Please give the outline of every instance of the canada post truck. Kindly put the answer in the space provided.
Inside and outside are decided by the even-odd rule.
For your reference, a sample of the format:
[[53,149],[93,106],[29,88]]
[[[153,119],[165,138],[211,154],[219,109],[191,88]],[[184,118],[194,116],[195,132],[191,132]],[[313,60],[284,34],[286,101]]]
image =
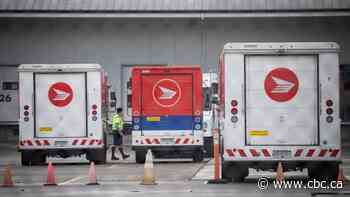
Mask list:
[[106,129],[103,119],[107,118],[108,104],[108,96],[107,77],[100,65],[94,64],[23,64],[18,67],[19,75],[19,101],[20,105],[19,136],[19,150],[21,154],[22,165],[31,165],[44,163],[47,156],[66,158],[72,156],[80,156],[85,154],[87,159],[98,163],[102,163],[106,162]]
[[307,169],[310,178],[322,181],[335,180],[338,172],[338,165],[341,161],[341,148],[339,106],[339,69],[338,54],[339,48],[338,44],[331,42],[297,42],[293,43],[229,43],[225,45],[219,61],[219,126],[222,137],[221,145],[223,158],[222,177],[234,181],[242,181],[248,174],[248,168],[276,171],[278,163],[282,163],[283,171]]

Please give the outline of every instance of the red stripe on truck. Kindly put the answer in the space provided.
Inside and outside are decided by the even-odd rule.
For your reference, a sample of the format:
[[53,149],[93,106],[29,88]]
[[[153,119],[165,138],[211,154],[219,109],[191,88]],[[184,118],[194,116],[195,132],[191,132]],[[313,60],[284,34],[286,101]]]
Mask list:
[[297,150],[294,155],[296,157],[300,157],[303,151],[303,149],[297,149]]
[[271,157],[271,155],[267,149],[262,149],[262,152],[265,157]]
[[330,158],[331,157],[336,157],[337,155],[340,150],[338,149],[333,149],[331,152]]
[[257,157],[261,155],[254,149],[250,149],[250,151],[253,157]]
[[80,145],[85,145],[85,144],[87,140],[85,139],[82,140]]
[[44,140],[44,145],[49,146],[50,144],[48,140]]
[[79,140],[75,139],[72,144],[73,145],[75,145],[79,142],[77,141]]
[[327,149],[322,149],[319,154],[318,156],[320,157],[324,157],[327,152]]
[[234,155],[233,150],[229,149],[226,149],[226,151],[229,157],[234,157]]
[[41,146],[41,144],[40,140],[35,140],[36,145]]
[[309,149],[309,151],[307,153],[306,157],[312,157],[315,151],[315,149]]
[[89,145],[93,145],[95,141],[94,139],[90,141]]
[[243,149],[238,149],[238,151],[241,157],[246,157],[247,156]]

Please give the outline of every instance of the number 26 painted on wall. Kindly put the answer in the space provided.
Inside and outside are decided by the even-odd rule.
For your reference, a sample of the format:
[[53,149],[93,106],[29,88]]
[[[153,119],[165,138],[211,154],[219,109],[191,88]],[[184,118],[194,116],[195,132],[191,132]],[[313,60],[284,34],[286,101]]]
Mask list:
[[8,95],[0,94],[0,103],[2,103],[6,102],[7,103],[12,101],[12,99],[11,95],[7,94]]

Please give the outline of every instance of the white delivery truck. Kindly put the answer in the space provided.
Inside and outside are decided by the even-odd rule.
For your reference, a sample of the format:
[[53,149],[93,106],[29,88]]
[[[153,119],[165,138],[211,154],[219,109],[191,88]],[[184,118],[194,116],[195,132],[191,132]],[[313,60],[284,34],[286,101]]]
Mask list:
[[220,57],[219,68],[219,95],[220,99],[219,106],[220,110],[219,125],[222,137],[221,145],[223,158],[222,177],[235,181],[242,181],[248,174],[248,168],[268,170],[275,170],[279,161],[285,171],[307,168],[310,177],[320,180],[335,180],[341,158],[339,103],[339,71],[338,54],[339,46],[335,43],[307,43],[230,43],[226,44]]
[[213,142],[212,128],[213,124],[213,118],[212,97],[216,95],[217,93],[217,74],[213,72],[208,72],[210,73],[203,73],[202,78],[202,85],[203,91],[202,89],[203,97],[203,132],[204,140],[203,138],[204,143],[205,157],[211,157],[213,156],[212,152]]
[[91,161],[102,163],[106,162],[106,140],[105,125],[102,120],[107,117],[108,101],[108,95],[107,78],[100,65],[94,64],[63,64],[59,65],[33,64],[24,64],[19,66],[19,101],[20,105],[19,136],[19,148],[22,157],[21,160],[23,165],[38,164],[45,162],[47,156],[58,156],[64,158],[86,154],[86,158]]

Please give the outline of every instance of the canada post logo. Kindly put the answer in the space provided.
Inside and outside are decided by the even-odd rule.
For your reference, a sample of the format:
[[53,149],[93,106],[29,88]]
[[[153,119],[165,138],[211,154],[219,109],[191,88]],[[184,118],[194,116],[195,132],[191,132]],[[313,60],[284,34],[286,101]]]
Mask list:
[[157,82],[154,86],[152,91],[153,99],[156,103],[157,104],[162,107],[171,107],[177,104],[181,98],[181,89],[179,85],[175,80],[165,78],[167,79],[162,79],[158,81]]
[[268,95],[268,97],[275,101],[280,102],[285,102],[291,100],[297,93],[299,86],[298,78],[297,77],[295,73],[289,69],[285,68],[276,68],[269,72],[265,79],[264,85],[266,94]]
[[49,88],[48,95],[49,101],[54,105],[58,107],[64,107],[66,106],[72,101],[73,97],[73,92],[71,87],[66,83],[62,82],[59,82],[54,84]]

